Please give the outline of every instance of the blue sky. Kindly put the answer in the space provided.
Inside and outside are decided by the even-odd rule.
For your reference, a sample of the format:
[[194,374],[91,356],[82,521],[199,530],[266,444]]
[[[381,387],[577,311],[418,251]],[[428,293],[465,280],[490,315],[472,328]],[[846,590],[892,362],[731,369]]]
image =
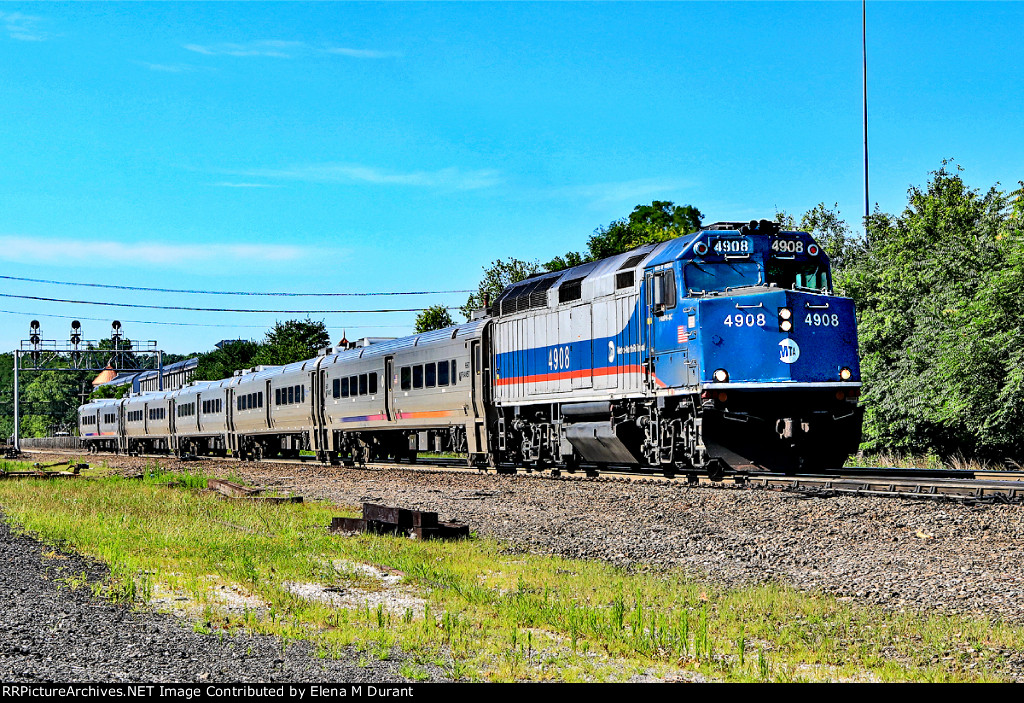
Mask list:
[[[695,205],[712,221],[771,217],[778,208],[797,215],[819,202],[834,203],[856,228],[863,208],[860,2],[355,4],[327,3],[34,4],[0,3],[0,276],[166,288],[336,293],[473,289],[484,267],[501,256],[544,260],[584,245],[591,231],[656,198]],[[1014,187],[1024,176],[1023,3],[867,3],[872,202],[888,213],[903,209],[908,186],[923,184],[945,157],[958,160],[970,185]],[[13,349],[33,318],[41,320],[46,338],[65,338],[70,316],[82,319],[87,339],[105,336],[111,319],[176,323],[165,325],[124,322],[127,335],[182,353],[207,349],[222,338],[258,338],[280,315],[147,310],[0,298],[0,349]],[[1,280],[0,293],[149,305],[278,309],[408,308],[465,302],[465,294],[395,297],[276,298],[142,293]],[[311,315],[326,321],[333,338],[409,334],[413,313]]]

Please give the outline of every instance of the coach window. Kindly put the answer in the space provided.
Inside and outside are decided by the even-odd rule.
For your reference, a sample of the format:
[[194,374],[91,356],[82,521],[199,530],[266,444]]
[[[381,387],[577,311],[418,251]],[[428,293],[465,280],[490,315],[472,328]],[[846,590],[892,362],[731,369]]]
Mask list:
[[350,393],[349,382],[349,377],[345,377],[335,382],[340,385],[340,397],[345,398],[349,397]]
[[419,389],[423,388],[423,365],[417,365],[413,367],[413,389]]
[[275,405],[280,405],[281,403],[281,390],[282,389],[279,388],[275,389]]
[[457,365],[455,360],[451,360],[450,364],[451,370],[450,377],[451,375],[451,385],[456,385],[457,381]]
[[264,394],[262,391],[257,394],[257,407],[262,408],[264,405]]
[[290,385],[287,389],[287,396],[285,399],[285,404],[290,404],[294,403],[294,387]]
[[436,363],[432,362],[425,365],[426,375],[426,388],[432,388],[436,386]]
[[340,379],[334,379],[332,383],[332,394],[335,399],[341,397],[341,383]]
[[445,361],[443,362],[439,362],[437,366],[437,386],[449,386],[449,362]]
[[370,373],[369,376],[369,386],[368,391],[370,395],[375,395],[378,391],[378,377],[377,373]]
[[411,389],[411,367],[401,367],[401,389],[406,391]]
[[359,395],[366,395],[368,391],[368,378],[367,374],[361,374],[359,377]]

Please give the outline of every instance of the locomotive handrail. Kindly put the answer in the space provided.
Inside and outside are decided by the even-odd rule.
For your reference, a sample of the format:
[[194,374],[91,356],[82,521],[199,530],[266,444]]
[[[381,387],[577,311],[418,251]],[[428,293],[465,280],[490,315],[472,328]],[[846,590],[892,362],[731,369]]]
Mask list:
[[829,302],[822,305],[817,305],[813,304],[808,301],[805,301],[805,309],[828,309],[830,306]]
[[742,305],[738,303],[734,306],[738,309],[751,309],[762,308],[764,307],[763,302],[753,305]]

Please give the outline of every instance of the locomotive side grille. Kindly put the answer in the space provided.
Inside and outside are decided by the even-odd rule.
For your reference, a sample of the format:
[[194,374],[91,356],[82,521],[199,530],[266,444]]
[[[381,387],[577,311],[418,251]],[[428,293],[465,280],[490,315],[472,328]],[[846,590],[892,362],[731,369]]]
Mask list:
[[637,254],[629,258],[619,267],[618,271],[623,271],[627,269],[633,269],[646,257],[649,252],[645,252],[640,254]]
[[500,314],[504,315],[534,308],[546,307],[547,303],[547,292],[559,277],[550,276],[546,278],[529,279],[516,287],[511,288],[499,302]]
[[582,278],[564,282],[559,288],[559,303],[563,303],[582,299]]

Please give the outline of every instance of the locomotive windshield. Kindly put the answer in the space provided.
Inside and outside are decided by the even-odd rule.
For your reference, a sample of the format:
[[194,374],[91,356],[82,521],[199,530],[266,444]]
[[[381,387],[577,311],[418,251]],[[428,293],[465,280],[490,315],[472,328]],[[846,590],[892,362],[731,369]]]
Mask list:
[[759,263],[750,261],[725,261],[721,262],[689,262],[684,269],[685,283],[688,295],[697,295],[709,292],[724,292],[741,287],[763,285],[764,281]]
[[817,291],[823,291],[829,289],[828,273],[827,266],[820,261],[808,261],[782,260],[771,258],[766,265],[767,282],[781,288]]

